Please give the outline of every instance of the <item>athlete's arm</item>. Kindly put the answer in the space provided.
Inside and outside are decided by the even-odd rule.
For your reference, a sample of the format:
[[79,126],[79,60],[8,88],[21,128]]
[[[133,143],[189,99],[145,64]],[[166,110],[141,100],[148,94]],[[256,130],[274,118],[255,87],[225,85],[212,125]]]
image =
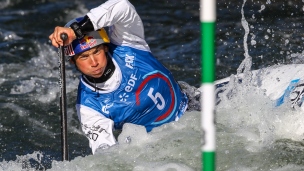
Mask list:
[[109,27],[109,36],[111,40],[111,43],[118,45],[122,45],[129,46],[139,49],[143,50],[150,51],[149,47],[145,40],[144,33],[144,29],[142,21],[140,17],[136,11],[134,6],[127,0],[109,0],[97,7],[90,10],[87,15],[90,19],[95,30],[105,27]]
[[105,117],[101,114],[91,108],[81,105],[77,104],[76,106],[77,110],[77,113],[82,126],[82,129],[89,141],[89,145],[90,145],[93,154],[95,153],[97,149],[102,148],[107,148],[110,146],[114,145],[116,142],[115,138],[113,134],[113,122],[112,120]]

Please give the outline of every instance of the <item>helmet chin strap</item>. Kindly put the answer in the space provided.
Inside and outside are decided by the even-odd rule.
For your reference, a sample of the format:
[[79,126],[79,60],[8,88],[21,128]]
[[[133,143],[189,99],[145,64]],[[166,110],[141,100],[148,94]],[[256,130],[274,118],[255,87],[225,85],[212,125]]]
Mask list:
[[92,77],[85,75],[86,79],[92,83],[102,83],[108,80],[113,74],[115,70],[115,66],[111,58],[106,52],[107,64],[103,73],[101,77],[97,78]]

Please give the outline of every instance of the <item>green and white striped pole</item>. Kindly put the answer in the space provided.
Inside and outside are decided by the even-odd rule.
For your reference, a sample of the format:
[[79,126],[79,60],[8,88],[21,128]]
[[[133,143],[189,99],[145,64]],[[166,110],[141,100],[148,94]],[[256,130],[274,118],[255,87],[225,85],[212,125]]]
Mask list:
[[216,146],[215,133],[215,120],[214,116],[215,104],[215,88],[214,84],[215,70],[215,53],[214,42],[215,32],[216,10],[216,0],[200,0],[200,10],[201,32],[201,57],[202,65],[201,63],[202,71],[202,86],[201,105],[202,109],[201,118],[201,125],[203,133],[202,159],[202,170],[207,171],[214,171],[216,167],[215,163],[216,159],[215,150]]

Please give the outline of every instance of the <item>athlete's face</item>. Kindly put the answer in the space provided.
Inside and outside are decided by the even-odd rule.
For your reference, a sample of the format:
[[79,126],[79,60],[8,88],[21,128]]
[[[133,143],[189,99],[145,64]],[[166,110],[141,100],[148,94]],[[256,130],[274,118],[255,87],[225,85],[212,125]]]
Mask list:
[[106,53],[108,50],[107,46],[102,45],[98,45],[100,46],[97,46],[74,57],[75,61],[75,64],[77,67],[82,73],[91,77],[97,78],[101,77],[107,64]]

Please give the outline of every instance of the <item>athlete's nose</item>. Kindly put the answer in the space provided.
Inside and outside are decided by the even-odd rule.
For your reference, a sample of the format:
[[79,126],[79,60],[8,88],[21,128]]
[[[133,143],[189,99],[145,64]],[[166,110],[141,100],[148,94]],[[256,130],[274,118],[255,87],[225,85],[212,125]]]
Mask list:
[[91,66],[94,67],[98,66],[98,60],[93,56],[95,55],[92,55],[90,56],[91,60]]

